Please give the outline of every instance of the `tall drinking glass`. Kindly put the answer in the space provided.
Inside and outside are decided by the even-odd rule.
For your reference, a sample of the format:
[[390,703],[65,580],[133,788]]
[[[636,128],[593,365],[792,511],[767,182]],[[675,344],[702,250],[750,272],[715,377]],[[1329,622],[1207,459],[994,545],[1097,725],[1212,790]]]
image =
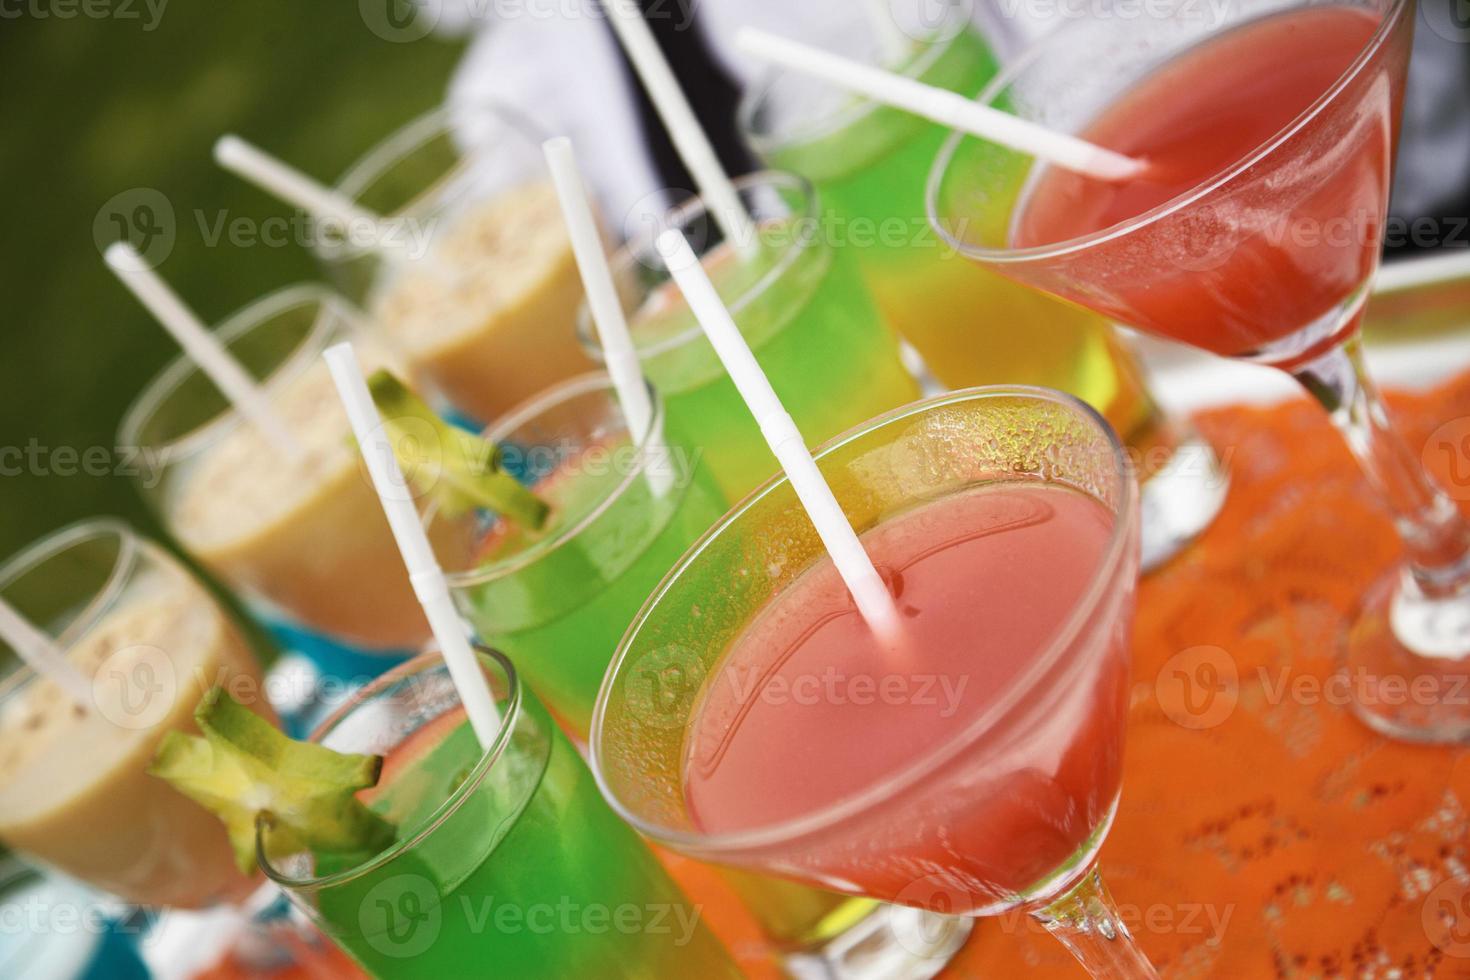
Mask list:
[[78,705],[55,682],[19,665],[14,653],[0,641],[0,664],[9,668],[0,680],[0,842],[32,861],[74,877],[124,901],[155,907],[200,908],[245,896],[252,882],[238,871],[223,827],[213,815],[146,771],[159,743],[168,731],[194,732],[193,710],[205,692],[217,684],[227,686],[268,716],[259,667],[233,621],[198,581],[168,553],[115,520],[94,520],[71,526],[41,540],[0,566],[0,596],[53,639],[74,668],[91,683],[91,699]]
[[[632,431],[608,376],[591,373],[558,386],[508,414],[485,434],[501,450],[504,467],[524,474],[533,490],[553,508],[549,525],[531,534],[488,511],[441,534],[440,558],[458,609],[481,640],[512,657],[523,676],[574,738],[586,740],[598,688],[617,643],[650,592],[687,549],[729,506],[713,483],[701,453],[667,428],[658,392],[650,390],[654,412],[643,431]],[[430,513],[430,530],[438,523],[437,513]]]
[[[593,374],[564,383],[510,413],[485,434],[501,449],[503,466],[525,474],[534,490],[554,507],[551,525],[533,536],[488,513],[441,544],[439,556],[458,607],[481,640],[505,651],[572,738],[585,743],[600,684],[621,638],[645,600],[684,553],[729,507],[712,481],[703,452],[667,423],[658,393],[651,390],[654,413],[643,431],[632,432],[606,374]],[[893,979],[933,975],[959,945],[967,931],[962,923],[913,918],[900,934],[872,903],[738,873],[728,877],[789,967],[853,977],[879,970]]]
[[428,639],[429,631],[378,501],[352,444],[348,421],[321,355],[330,344],[353,338],[365,363],[377,367],[396,363],[382,347],[364,339],[357,314],[340,297],[314,286],[297,286],[270,295],[226,319],[215,334],[259,385],[305,450],[298,459],[283,454],[235,410],[189,358],[177,358],[147,386],[123,419],[118,444],[137,448],[147,462],[138,480],[140,491],[171,533],[198,561],[243,595],[270,624],[287,629],[293,646],[305,635],[308,645],[325,647],[334,642],[368,654],[408,656]]
[[511,108],[486,102],[458,102],[439,108],[389,136],[350,168],[335,188],[348,199],[386,219],[380,232],[361,242],[348,236],[325,240],[317,251],[330,275],[347,296],[367,310],[376,337],[403,358],[413,385],[444,408],[486,423],[550,386],[593,368],[575,339],[576,314],[584,296],[570,241],[539,145],[547,136]]
[[1056,129],[1076,133],[1147,162],[1141,179],[1115,187],[1042,167],[1029,157],[968,137],[952,136],[930,179],[930,219],[971,258],[1005,275],[1147,331],[1229,357],[1274,366],[1292,374],[1327,411],[1395,519],[1408,559],[1371,589],[1343,642],[1357,715],[1386,736],[1417,741],[1461,741],[1470,736],[1470,708],[1459,693],[1470,678],[1470,527],[1397,434],[1363,362],[1358,331],[1380,255],[1414,21],[1413,0],[1229,0],[1207,18],[1181,4],[1137,20],[1098,15],[1061,26],[998,77],[979,99]]
[[[312,740],[337,751],[385,756],[382,778],[365,800],[398,828],[395,843],[362,864],[337,862],[281,844],[268,818],[262,819],[257,836],[263,869],[318,925],[371,975],[389,980],[478,976],[739,977],[728,956],[701,920],[701,910],[682,895],[641,840],[608,809],[583,761],[503,655],[483,649],[480,662],[501,712],[501,726],[491,746],[480,748],[441,656],[427,653],[374,681],[324,723]],[[279,843],[289,853],[274,860],[267,856]]]
[[[1023,906],[1064,942],[1096,977],[1154,976],[1111,903],[1093,865],[1119,800],[1138,553],[1137,488],[1122,446],[1104,421],[1076,399],[1041,388],[970,389],[903,408],[858,427],[822,448],[816,460],[841,506],[898,595],[905,637],[879,650],[845,594],[814,529],[784,478],[771,481],[712,529],[659,587],[625,638],[599,696],[590,747],[601,787],[616,809],[649,838],[693,856],[881,900],[972,917]],[[993,540],[995,551],[934,573],[930,560],[949,561]],[[807,643],[831,637],[832,657],[806,661]],[[888,563],[901,544],[912,560]]]
[[[823,204],[825,227],[855,256],[884,316],[923,357],[930,372],[949,389],[1001,383],[1049,386],[1072,393],[1098,409],[1123,436],[1138,463],[1143,487],[1143,564],[1146,569],[1163,564],[1202,532],[1223,506],[1229,479],[1210,446],[1183,420],[1169,418],[1150,395],[1143,370],[1125,341],[1098,314],[1066,304],[967,262],[929,226],[925,209],[925,179],[949,132],[946,128],[794,72],[774,71],[748,93],[740,110],[741,127],[752,147],[773,166],[802,175],[814,184]],[[996,76],[998,61],[971,19],[971,4],[955,0],[896,0],[888,8],[912,43],[906,56],[896,62],[886,57],[862,18],[829,20],[824,35],[806,40],[851,59],[899,73],[932,86],[974,97]]]
[[[660,230],[676,227],[690,240],[764,371],[809,444],[816,444],[868,417],[917,399],[920,390],[902,362],[898,340],[878,312],[851,257],[823,232],[816,193],[805,179],[778,172],[764,172],[735,181],[738,193],[756,224],[756,242],[738,243],[748,256],[724,241],[701,199],[676,209],[617,253],[612,261],[646,376],[663,395],[670,423],[681,428],[700,449],[726,497],[736,501],[773,472],[768,448],[713,349],[670,278],[654,244]],[[594,326],[584,307],[579,325],[587,353],[601,357]]]

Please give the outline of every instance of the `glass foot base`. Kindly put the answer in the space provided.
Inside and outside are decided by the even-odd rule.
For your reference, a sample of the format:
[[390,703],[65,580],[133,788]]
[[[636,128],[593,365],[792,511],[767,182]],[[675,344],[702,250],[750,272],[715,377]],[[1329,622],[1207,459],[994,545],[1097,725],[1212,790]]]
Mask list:
[[1144,573],[1156,570],[1177,555],[1207,529],[1224,505],[1230,482],[1229,474],[1210,444],[1191,428],[1186,427],[1181,433],[1177,446],[1166,463],[1146,478],[1141,487],[1141,566]]
[[1470,594],[1440,600],[1424,597],[1400,569],[1382,577],[1367,594],[1344,640],[1343,661],[1355,714],[1369,727],[1394,740],[1429,744],[1470,743]]
[[972,920],[965,918],[946,916],[907,907],[881,906],[855,925],[819,948],[788,954],[782,959],[785,972],[796,980],[927,980],[939,974],[964,945],[972,930]]

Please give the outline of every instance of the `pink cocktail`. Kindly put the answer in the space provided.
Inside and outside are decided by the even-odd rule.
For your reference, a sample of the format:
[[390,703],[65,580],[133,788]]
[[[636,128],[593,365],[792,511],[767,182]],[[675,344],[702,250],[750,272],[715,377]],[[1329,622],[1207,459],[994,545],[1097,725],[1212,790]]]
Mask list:
[[1459,693],[1470,680],[1470,527],[1395,433],[1362,361],[1358,330],[1379,260],[1413,30],[1414,0],[1230,0],[1209,10],[1185,3],[1137,19],[1098,15],[1061,26],[1009,67],[980,98],[999,108],[1128,154],[1148,165],[1141,177],[1113,185],[1078,177],[972,137],[955,135],[937,160],[929,185],[930,219],[958,249],[994,270],[1150,332],[1223,355],[1268,364],[1290,372],[1327,410],[1392,512],[1409,558],[1372,589],[1344,642],[1359,717],[1384,734],[1417,741],[1460,741],[1470,736],[1470,706]]
[[899,904],[973,917],[1024,906],[1055,932],[1096,976],[1152,976],[1151,969],[1114,914],[1093,865],[1118,803],[1129,675],[1129,644],[1138,560],[1137,489],[1114,433],[1082,403],[1044,389],[974,389],[916,404],[863,425],[818,453],[818,464],[896,598],[903,627],[894,641],[880,641],[861,619],[788,483],[775,480],[731,513],[692,550],[661,585],[625,638],[599,698],[592,736],[593,761],[605,794],[634,825],[657,841],[693,856]]

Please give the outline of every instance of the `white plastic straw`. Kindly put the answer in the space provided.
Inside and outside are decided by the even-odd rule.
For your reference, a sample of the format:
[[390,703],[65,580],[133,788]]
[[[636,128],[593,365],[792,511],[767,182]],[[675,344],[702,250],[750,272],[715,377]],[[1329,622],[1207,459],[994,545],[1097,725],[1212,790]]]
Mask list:
[[757,246],[753,222],[729,176],[725,173],[711,144],[634,0],[604,0],[611,23],[670,135],[679,156],[692,175],[709,212],[727,239],[742,257],[751,254]]
[[410,496],[404,491],[407,485],[351,344],[343,341],[327,350],[324,355],[415,590],[481,747],[488,751],[500,730],[500,718],[495,702],[450,594],[449,587]]
[[910,40],[902,30],[893,15],[891,0],[863,0],[879,50],[886,64],[895,65],[902,63],[914,48]]
[[798,73],[806,74],[940,124],[1031,155],[1066,169],[1104,181],[1122,181],[1135,178],[1147,168],[1146,163],[979,103],[954,92],[930,86],[910,78],[865,65],[789,39],[747,27],[737,35],[736,46],[746,54]]
[[[543,142],[543,151],[552,175],[606,363],[631,434],[651,433],[650,440],[660,435],[652,432],[653,406],[622,305],[570,139],[563,136]],[[672,487],[672,474],[659,464],[663,447],[652,441],[643,447],[652,489],[660,497]]]
[[90,710],[93,703],[91,682],[75,668],[60,648],[46,635],[29,622],[5,600],[0,599],[0,635],[22,660],[38,674],[52,680],[80,707]]
[[238,411],[280,452],[293,459],[299,459],[305,454],[301,444],[269,402],[254,380],[156,272],[147,265],[130,243],[119,241],[108,247],[104,254],[105,262],[119,279],[182,347],[185,353],[215,385]]
[[875,634],[886,639],[898,633],[898,616],[889,592],[818,468],[791,416],[787,413],[682,232],[670,229],[658,237],[658,249],[675,281],[750,410],[862,614]]
[[235,135],[226,135],[216,141],[213,152],[216,162],[222,167],[319,220],[336,223],[346,228],[363,227],[377,231],[383,222],[380,216],[358,205],[345,196]]

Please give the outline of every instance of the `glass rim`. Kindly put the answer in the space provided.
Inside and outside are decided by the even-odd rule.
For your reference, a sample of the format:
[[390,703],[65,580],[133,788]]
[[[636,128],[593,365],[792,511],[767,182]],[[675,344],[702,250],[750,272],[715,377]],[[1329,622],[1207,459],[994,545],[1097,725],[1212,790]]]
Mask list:
[[[1271,156],[1337,101],[1345,89],[1374,61],[1415,0],[1388,0],[1378,27],[1344,72],[1305,110],[1239,160],[1204,181],[1145,212],[1111,226],[1078,237],[1027,248],[986,248],[956,237],[939,215],[939,196],[957,152],[966,141],[981,139],[968,133],[952,129],[929,171],[925,195],[928,221],[946,243],[965,256],[992,265],[1012,265],[1059,258],[1079,253],[1130,235],[1197,203]],[[1085,21],[1061,25],[1033,42],[1019,57],[1004,66],[975,100],[986,106],[1045,54],[1062,32],[1081,29]],[[1300,0],[1295,5],[1261,15],[1265,17],[1321,5]],[[1194,43],[1179,51],[1181,55],[1200,46]],[[1238,21],[1231,30],[1260,18]]]
[[[349,302],[328,288],[315,283],[300,283],[266,294],[225,317],[210,331],[226,347],[251,331],[297,307],[314,304],[319,307],[316,319],[295,348],[258,384],[267,392],[300,377],[326,348],[331,333],[339,323],[354,329],[359,316]],[[179,353],[146,384],[123,415],[118,436],[120,446],[143,448],[142,431],[189,378],[203,372],[186,353]],[[249,424],[226,399],[223,411],[164,444],[149,444],[163,453],[164,466],[188,458],[215,442],[224,431],[239,424]]]
[[[346,169],[333,185],[333,189],[353,203],[359,203],[363,193],[393,167],[417,153],[439,135],[454,133],[453,122],[456,114],[469,110],[492,116],[525,139],[529,148],[536,148],[548,136],[527,115],[508,103],[492,97],[463,97],[445,101],[407,122],[373,144]],[[461,155],[449,168],[419,189],[407,201],[380,217],[391,220],[414,215],[425,202],[467,170],[469,161],[458,147]],[[324,258],[334,263],[348,262],[376,251],[372,245],[324,244],[314,249]]]
[[1126,560],[1138,522],[1138,487],[1125,445],[1110,424],[1093,408],[1070,394],[1034,386],[1000,385],[962,389],[915,402],[874,418],[826,442],[812,453],[817,462],[888,426],[952,405],[1000,397],[1052,403],[1087,421],[1107,449],[1120,490],[1110,539],[1086,587],[1067,617],[1049,637],[1023,676],[1010,686],[1004,697],[969,723],[960,735],[928,751],[902,772],[876,782],[815,812],[746,830],[709,835],[657,826],[630,810],[607,780],[603,767],[605,713],[617,680],[649,612],[670,593],[685,572],[713,542],[738,525],[757,504],[789,483],[780,472],[750,494],[703,534],[661,581],[632,622],[606,672],[593,713],[588,744],[589,763],[602,793],[617,814],[642,834],[662,844],[698,854],[747,852],[801,839],[862,814],[931,777],[1017,709],[1028,692],[1050,672],[1108,594],[1118,569]]
[[[609,262],[615,282],[629,270],[640,267],[665,271],[665,279],[658,285],[669,286],[674,283],[655,244],[660,233],[671,228],[686,229],[699,218],[709,214],[709,206],[703,197],[697,194],[659,217],[656,227],[632,239],[617,250]],[[800,194],[805,207],[792,207],[792,222],[818,220],[820,216],[818,193],[814,185],[803,176],[778,169],[763,169],[732,180],[737,195],[744,199],[747,191],[762,188],[787,189]],[[781,252],[771,268],[726,305],[732,317],[736,317],[784,278],[803,254],[820,245],[820,236],[799,237]],[[672,336],[640,344],[636,329],[632,331],[635,350],[640,360],[659,356],[687,345],[704,334],[697,322],[689,328]],[[577,311],[577,338],[586,353],[596,362],[605,364],[605,355],[596,337],[596,326],[585,299]],[[701,263],[709,252],[699,255]],[[650,289],[641,298],[646,301]]]
[[[502,560],[482,563],[472,570],[445,570],[445,578],[451,590],[473,588],[504,579],[545,558],[578,538],[605,515],[644,475],[651,461],[647,450],[664,426],[665,407],[655,387],[645,380],[653,410],[644,433],[633,433],[625,415],[624,428],[634,437],[635,463],[616,485],[578,520],[537,541],[530,547]],[[621,414],[622,406],[609,373],[593,371],[564,381],[521,404],[482,431],[485,438],[499,447],[505,436],[550,411],[580,397],[602,391]],[[427,531],[438,517],[438,505],[433,505],[425,510],[423,524]]]
[[[500,726],[490,747],[483,749],[476,764],[447,798],[413,834],[388,846],[372,857],[350,867],[326,875],[298,878],[285,874],[267,856],[263,832],[266,818],[262,815],[256,820],[255,845],[257,864],[268,879],[283,889],[295,892],[315,892],[356,881],[419,846],[461,808],[505,752],[525,707],[524,688],[511,661],[497,650],[474,642],[472,647],[482,660],[488,658],[505,673],[507,695],[501,707]],[[436,668],[448,672],[448,666],[440,650],[429,650],[394,668],[353,693],[309,734],[307,741],[317,745],[349,716],[396,684],[419,677]]]
[[[757,113],[771,103],[776,87],[794,79],[803,79],[830,88],[835,87],[786,69],[771,67],[764,71],[743,96],[736,110],[736,126],[757,153],[763,157],[795,145],[825,138],[868,119],[889,106],[854,92],[852,102],[839,111],[787,137],[759,132],[753,124]],[[916,57],[911,57],[895,74],[917,80],[945,55],[971,25],[963,4],[948,3],[946,21],[934,29],[932,36],[914,40],[920,46]],[[946,30],[957,26],[959,30],[947,35]]]
[[[85,602],[60,637],[52,637],[63,647],[69,646],[68,633],[74,639],[88,633],[109,610],[127,587],[128,582],[139,567],[145,542],[134,528],[120,519],[111,517],[96,517],[73,522],[42,537],[0,563],[0,595],[18,579],[79,546],[94,541],[110,539],[116,540],[118,549],[112,568],[101,588]],[[38,675],[32,667],[20,661],[15,669],[0,680],[0,702],[4,702],[30,684]]]

